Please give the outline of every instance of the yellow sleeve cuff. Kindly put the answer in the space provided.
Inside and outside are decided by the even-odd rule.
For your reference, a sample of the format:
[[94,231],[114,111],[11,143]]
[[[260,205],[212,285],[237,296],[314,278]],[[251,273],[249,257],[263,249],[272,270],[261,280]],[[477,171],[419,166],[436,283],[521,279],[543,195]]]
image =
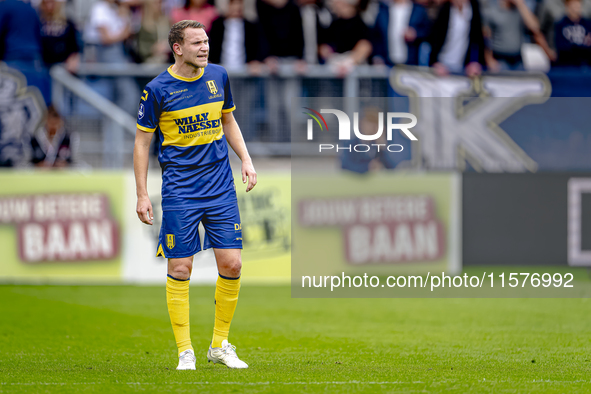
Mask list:
[[236,106],[233,106],[233,107],[226,109],[222,109],[222,111],[220,112],[224,113],[228,113],[234,111],[236,108]]
[[138,124],[136,124],[137,128],[142,131],[151,133],[155,131],[157,129],[155,128],[150,128],[142,126]]

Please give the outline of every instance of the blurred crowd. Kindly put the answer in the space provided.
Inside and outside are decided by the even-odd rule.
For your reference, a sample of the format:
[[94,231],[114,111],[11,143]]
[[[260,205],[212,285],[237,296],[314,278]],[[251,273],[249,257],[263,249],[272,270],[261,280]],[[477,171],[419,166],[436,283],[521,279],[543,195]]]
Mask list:
[[[358,65],[367,64],[383,67],[398,65],[430,66],[437,75],[460,74],[475,76],[485,71],[494,73],[509,70],[547,70],[560,67],[585,67],[591,64],[591,0],[0,0],[0,61],[24,74],[29,85],[37,86],[51,110],[42,135],[35,135],[31,147],[31,163],[40,166],[63,166],[73,162],[76,137],[65,131],[56,109],[52,107],[49,68],[59,62],[75,75],[81,63],[139,63],[166,64],[174,61],[167,40],[169,27],[180,20],[191,19],[204,23],[210,38],[210,62],[224,65],[229,70],[245,70],[251,74],[277,73],[282,65],[289,65],[294,72],[304,75],[309,65],[325,65],[338,76],[344,76]],[[130,113],[135,113],[139,91],[138,83],[132,77],[87,78],[85,83]],[[271,79],[265,86],[266,110],[276,114],[288,107],[291,96],[296,96],[297,87],[279,79]],[[6,134],[0,127],[2,152]],[[281,130],[281,124],[272,124],[269,130]],[[7,161],[0,155],[0,165]]]
[[274,73],[282,63],[293,64],[296,71],[303,73],[309,64],[327,64],[340,74],[345,74],[358,64],[394,65],[399,64],[432,66],[437,74],[460,73],[477,74],[486,69],[493,72],[524,69],[524,63],[549,62],[553,67],[589,65],[591,61],[591,0],[30,0],[0,0],[0,58],[7,62],[30,62],[25,67],[35,67],[34,62],[42,61],[47,67],[62,62],[74,73],[79,62],[104,62],[167,63],[172,61],[167,35],[171,24],[184,19],[198,20],[204,24],[210,37],[210,61],[234,69],[247,67],[254,75],[265,69]]

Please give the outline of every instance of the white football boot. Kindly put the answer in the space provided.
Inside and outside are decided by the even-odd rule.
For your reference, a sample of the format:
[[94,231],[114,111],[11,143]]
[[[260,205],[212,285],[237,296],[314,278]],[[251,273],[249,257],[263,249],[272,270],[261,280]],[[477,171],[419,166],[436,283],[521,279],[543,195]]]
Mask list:
[[207,355],[208,362],[219,363],[225,365],[229,368],[238,369],[244,369],[249,368],[247,364],[239,359],[235,351],[236,347],[230,344],[227,340],[223,340],[221,348],[211,348],[211,343]]
[[194,370],[196,369],[195,365],[196,361],[196,358],[193,350],[189,349],[187,350],[182,352],[179,356],[179,363],[176,369],[179,370]]

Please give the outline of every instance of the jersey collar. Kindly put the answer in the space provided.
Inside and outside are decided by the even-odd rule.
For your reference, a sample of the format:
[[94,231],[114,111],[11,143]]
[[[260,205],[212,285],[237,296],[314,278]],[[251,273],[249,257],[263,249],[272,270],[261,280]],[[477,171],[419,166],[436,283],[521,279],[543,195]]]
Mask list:
[[190,82],[195,81],[202,77],[204,73],[204,68],[201,68],[201,70],[200,74],[195,77],[191,78],[186,78],[176,74],[172,71],[172,66],[173,68],[172,64],[167,70],[169,74],[173,77],[182,81]]

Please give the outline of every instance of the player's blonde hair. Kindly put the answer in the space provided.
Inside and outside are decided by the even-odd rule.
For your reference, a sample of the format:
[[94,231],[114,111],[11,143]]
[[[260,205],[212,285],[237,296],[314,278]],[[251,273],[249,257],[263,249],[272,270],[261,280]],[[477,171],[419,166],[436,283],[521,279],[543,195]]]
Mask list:
[[184,30],[188,28],[201,28],[205,30],[205,26],[201,23],[193,20],[184,20],[176,23],[171,27],[168,37],[168,42],[171,49],[174,52],[173,46],[175,43],[182,44],[184,40]]

